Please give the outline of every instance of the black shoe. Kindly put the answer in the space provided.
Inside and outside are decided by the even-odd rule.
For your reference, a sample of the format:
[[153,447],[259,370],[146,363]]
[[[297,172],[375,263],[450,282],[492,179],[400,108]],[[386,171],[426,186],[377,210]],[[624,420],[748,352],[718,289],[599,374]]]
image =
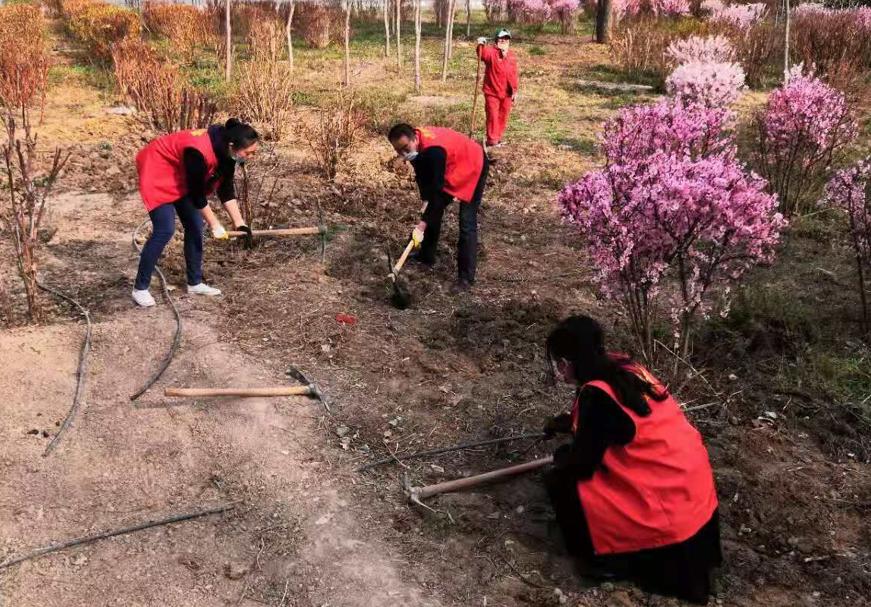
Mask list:
[[414,262],[418,263],[430,269],[434,267],[435,263],[435,259],[425,257],[419,252],[409,255],[409,259]]
[[457,295],[458,294],[468,292],[471,290],[472,286],[468,281],[463,279],[459,279],[450,289],[451,294]]

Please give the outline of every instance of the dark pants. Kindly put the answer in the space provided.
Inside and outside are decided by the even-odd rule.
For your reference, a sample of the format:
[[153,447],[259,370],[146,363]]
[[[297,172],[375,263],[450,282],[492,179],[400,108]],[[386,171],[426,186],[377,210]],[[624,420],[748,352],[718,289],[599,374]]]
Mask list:
[[545,476],[545,484],[565,541],[567,552],[578,560],[582,574],[591,571],[608,573],[619,578],[632,580],[646,591],[679,598],[697,604],[707,604],[711,589],[711,571],[722,564],[718,510],[715,510],[711,518],[694,536],[683,542],[662,547],[634,552],[610,555],[595,555],[586,516],[577,492],[576,479],[552,469]]
[[164,248],[172,238],[175,228],[175,219],[177,214],[184,229],[184,251],[186,263],[187,285],[198,285],[202,280],[203,220],[201,215],[189,199],[185,197],[174,203],[161,205],[149,212],[153,227],[153,233],[142,250],[134,288],[138,290],[148,289],[152,274]]
[[[481,174],[471,202],[467,203],[459,202],[459,235],[457,249],[458,279],[474,285],[477,265],[478,231],[477,215],[480,207],[489,170],[489,161],[485,155]],[[433,218],[427,225],[419,256],[420,260],[432,264],[435,260],[443,216],[447,204],[437,205],[438,209]],[[449,198],[448,194],[442,193],[442,195]]]

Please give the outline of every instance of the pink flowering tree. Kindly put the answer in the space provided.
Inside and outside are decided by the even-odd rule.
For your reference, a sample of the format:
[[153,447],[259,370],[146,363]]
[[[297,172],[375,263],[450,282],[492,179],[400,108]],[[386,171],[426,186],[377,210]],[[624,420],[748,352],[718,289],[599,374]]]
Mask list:
[[750,4],[735,4],[723,5],[717,10],[710,11],[710,20],[715,23],[721,23],[729,25],[741,31],[745,31],[749,29],[764,17],[767,11],[765,4],[761,3],[754,3]]
[[776,197],[765,192],[765,181],[746,171],[737,159],[733,135],[723,132],[724,111],[690,106],[674,100],[664,100],[653,105],[626,108],[606,123],[601,144],[606,161],[604,168],[587,173],[580,181],[566,186],[558,197],[563,219],[577,227],[585,239],[587,252],[596,270],[596,279],[603,296],[619,304],[626,311],[643,355],[652,357],[654,328],[664,311],[671,322],[676,345],[683,354],[689,354],[693,319],[727,303],[730,288],[751,266],[771,260],[785,220],[776,212]]
[[720,63],[729,63],[734,61],[736,55],[734,46],[726,36],[717,35],[708,37],[692,36],[685,39],[679,39],[671,42],[666,49],[666,54],[671,64],[676,67],[685,64],[697,62]]
[[768,180],[773,191],[778,194],[784,214],[791,215],[802,212],[826,178],[832,165],[855,139],[858,131],[843,93],[835,89],[810,73],[804,73],[801,64],[790,70],[785,85],[773,91],[764,110],[756,115],[758,137],[755,155],[758,170]]
[[720,107],[728,107],[740,97],[741,92],[744,88],[745,76],[741,67],[735,63],[719,63],[695,61],[678,66],[666,79],[666,92],[670,95],[687,103],[697,103],[709,108]]
[[826,185],[825,194],[825,202],[846,214],[849,224],[849,237],[854,250],[857,265],[858,287],[862,309],[862,326],[865,333],[871,333],[871,313],[867,297],[866,272],[871,272],[871,155],[851,167],[838,171]]

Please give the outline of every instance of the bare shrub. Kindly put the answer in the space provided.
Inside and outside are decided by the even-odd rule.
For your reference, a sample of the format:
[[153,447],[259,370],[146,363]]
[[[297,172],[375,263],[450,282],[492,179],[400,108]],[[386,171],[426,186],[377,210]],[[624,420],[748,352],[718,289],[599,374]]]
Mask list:
[[180,54],[189,62],[193,62],[197,48],[205,46],[214,46],[216,42],[216,30],[212,24],[211,16],[200,8],[190,5],[148,1],[143,11],[143,18],[146,26],[151,32],[165,37],[172,41]]
[[62,6],[66,21],[66,26],[71,36],[83,45],[89,60],[98,63],[108,63],[111,59],[111,49],[112,45],[125,39],[139,37],[141,30],[140,16],[134,11],[95,0],[63,0]]
[[799,14],[794,18],[791,39],[792,60],[809,66],[813,64],[818,74],[825,75],[828,82],[840,88],[854,89],[861,84],[867,71],[871,66],[871,28],[865,27],[852,13],[845,11],[834,11],[825,13],[820,12]]
[[294,18],[295,28],[308,46],[312,48],[325,48],[332,42],[342,42],[344,34],[344,12],[338,4],[327,4],[307,1],[297,3]]
[[646,76],[655,78],[661,86],[669,70],[665,50],[672,41],[694,35],[704,35],[707,31],[707,24],[693,19],[682,19],[654,18],[643,16],[635,19],[625,18],[614,29],[610,46],[611,55],[622,71],[636,78]]
[[332,102],[320,112],[318,119],[314,125],[307,128],[308,142],[314,152],[323,176],[327,179],[334,179],[340,165],[365,126],[367,122],[365,114],[358,109],[356,97],[351,93],[343,93],[338,94]]
[[159,132],[165,132],[208,127],[216,110],[216,104],[208,95],[191,87],[179,72],[178,68],[161,57],[147,44],[139,40],[127,40],[114,46],[112,54],[115,66],[115,77],[120,89],[138,110],[136,116],[147,126]]
[[783,72],[784,36],[784,27],[768,18],[757,22],[750,27],[745,29],[723,22],[712,25],[712,32],[727,36],[735,46],[737,62],[741,65],[745,72],[745,80],[748,85],[754,88],[761,88],[767,80],[777,81],[782,78]]
[[289,121],[289,113],[293,103],[292,95],[293,91],[292,68],[288,63],[281,60],[284,44],[284,32],[281,24],[274,20],[257,23],[249,32],[248,41],[251,59],[239,68],[232,101],[234,113],[265,128],[266,136],[277,140],[281,138]]
[[47,45],[47,36],[44,18],[37,7],[28,5],[5,5],[0,8],[0,105],[8,109],[26,108],[37,102],[44,106],[50,60]]
[[38,296],[37,274],[38,268],[39,227],[44,217],[48,197],[69,156],[59,149],[55,149],[48,164],[48,169],[40,171],[41,158],[37,151],[36,136],[32,133],[28,111],[22,108],[19,125],[11,112],[4,116],[7,140],[0,148],[0,154],[4,163],[8,201],[0,211],[0,217],[10,229],[15,250],[18,270],[24,285],[27,300],[29,317],[32,322],[39,322],[43,315]]

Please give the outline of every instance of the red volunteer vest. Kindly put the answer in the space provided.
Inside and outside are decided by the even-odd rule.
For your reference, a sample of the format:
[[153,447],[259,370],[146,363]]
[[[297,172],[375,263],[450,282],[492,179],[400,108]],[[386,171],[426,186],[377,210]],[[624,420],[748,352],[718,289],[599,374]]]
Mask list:
[[465,203],[469,203],[473,200],[475,190],[483,168],[484,159],[482,147],[472,139],[451,129],[439,127],[422,127],[416,130],[418,141],[418,151],[422,151],[428,147],[435,146],[442,147],[446,152],[445,186],[443,191]]
[[[606,451],[601,465],[588,480],[578,481],[577,488],[588,525],[594,549],[597,554],[608,554],[632,552],[680,543],[695,535],[710,519],[718,504],[712,470],[701,436],[685,417],[676,400],[670,395],[662,402],[650,401],[651,414],[643,418],[622,404],[611,386],[601,380],[586,383],[603,390],[629,415],[636,427],[635,438],[626,446],[611,446]],[[658,387],[659,381],[640,365],[633,365],[632,371]],[[579,418],[579,399],[576,399],[572,412],[572,428],[576,431]]]
[[[207,164],[207,182],[209,182],[217,169],[218,161],[212,146],[207,129],[175,132],[161,137],[150,142],[136,155],[136,162],[139,179],[139,191],[148,212],[164,204],[175,202],[184,196],[188,190],[183,162],[183,152],[185,148],[194,148],[202,154]],[[217,187],[219,180],[215,180],[207,190],[207,194],[212,193]]]

